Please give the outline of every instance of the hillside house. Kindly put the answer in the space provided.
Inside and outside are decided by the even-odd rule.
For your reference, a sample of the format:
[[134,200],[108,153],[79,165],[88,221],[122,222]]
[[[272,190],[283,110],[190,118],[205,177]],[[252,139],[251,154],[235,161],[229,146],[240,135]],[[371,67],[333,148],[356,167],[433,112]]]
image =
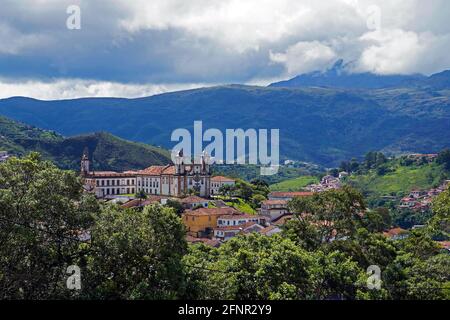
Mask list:
[[244,233],[258,232],[264,229],[264,226],[262,226],[256,222],[251,221],[241,224],[235,225],[231,225],[219,226],[214,229],[214,238],[219,239],[223,241],[229,240],[230,238],[234,237],[239,234]]
[[217,195],[220,193],[219,191],[221,187],[226,186],[233,186],[235,185],[235,181],[234,179],[222,176],[215,176],[211,178],[211,193],[210,191],[211,196]]
[[287,204],[288,204],[288,200],[266,200],[261,203],[261,207],[259,211],[260,214],[267,217],[272,221],[277,219],[282,216],[290,212],[289,211]]
[[195,237],[209,237],[216,226],[217,228],[217,222],[218,218],[228,215],[242,215],[242,213],[233,208],[229,207],[223,207],[219,208],[201,208],[194,210],[188,210],[184,212],[182,216],[182,220],[187,230],[188,235]]
[[198,207],[202,207],[207,208],[208,206],[209,200],[207,199],[196,196],[189,196],[185,198],[183,198],[178,200],[182,205],[185,209],[190,209],[190,210]]

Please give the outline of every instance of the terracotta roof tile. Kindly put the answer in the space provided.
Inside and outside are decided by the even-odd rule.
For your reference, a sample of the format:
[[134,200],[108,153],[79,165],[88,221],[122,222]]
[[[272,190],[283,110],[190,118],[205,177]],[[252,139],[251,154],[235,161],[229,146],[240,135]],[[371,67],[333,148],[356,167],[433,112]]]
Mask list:
[[139,170],[139,174],[144,175],[160,175],[166,166],[151,166],[147,168],[140,171]]
[[192,195],[194,196],[189,196],[185,198],[180,199],[179,202],[184,203],[190,203],[188,204],[196,203],[200,203],[207,202],[210,200],[203,198],[202,198],[198,196]]
[[288,201],[286,200],[266,200],[261,203],[264,205],[287,205]]
[[235,182],[235,179],[230,178],[222,176],[216,176],[211,178],[211,181],[216,182]]
[[401,228],[394,228],[387,231],[388,232],[383,232],[383,236],[384,235],[389,238],[402,234],[407,233],[408,231]]
[[195,210],[189,210],[185,211],[184,215],[194,216],[201,215],[242,215],[242,213],[233,208],[229,207],[223,207],[219,208],[199,208]]

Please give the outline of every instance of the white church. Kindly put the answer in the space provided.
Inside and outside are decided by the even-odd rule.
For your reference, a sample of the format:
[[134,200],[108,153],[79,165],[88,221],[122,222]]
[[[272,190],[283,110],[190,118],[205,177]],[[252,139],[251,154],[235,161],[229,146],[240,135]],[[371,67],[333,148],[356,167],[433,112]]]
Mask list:
[[181,197],[188,193],[191,189],[197,191],[201,197],[209,197],[211,193],[211,170],[210,166],[211,160],[209,155],[205,152],[193,163],[183,156],[182,149],[175,157],[174,165],[170,164],[163,166],[151,166],[145,169],[120,172],[110,171],[96,171],[90,170],[90,162],[86,151],[81,158],[81,175],[84,180],[84,187],[86,191],[94,193],[99,198],[112,197],[117,195],[134,194],[141,190],[150,195],[158,195],[176,197]]

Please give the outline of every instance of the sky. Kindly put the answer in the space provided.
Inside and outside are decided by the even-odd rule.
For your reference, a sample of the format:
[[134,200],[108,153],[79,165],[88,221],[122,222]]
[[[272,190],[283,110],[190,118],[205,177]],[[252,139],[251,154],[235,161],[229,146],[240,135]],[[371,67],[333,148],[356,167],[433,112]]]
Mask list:
[[[391,0],[387,1],[357,0],[151,0],[0,0],[0,98],[15,96],[27,96],[46,100],[85,97],[141,97],[171,91],[226,84],[266,85],[312,71],[328,69],[338,58],[350,63],[349,72],[373,72],[379,74],[403,74],[422,73],[428,75],[450,68],[450,0]],[[79,9],[79,16],[72,10],[74,5]],[[79,21],[80,28],[71,28]]]

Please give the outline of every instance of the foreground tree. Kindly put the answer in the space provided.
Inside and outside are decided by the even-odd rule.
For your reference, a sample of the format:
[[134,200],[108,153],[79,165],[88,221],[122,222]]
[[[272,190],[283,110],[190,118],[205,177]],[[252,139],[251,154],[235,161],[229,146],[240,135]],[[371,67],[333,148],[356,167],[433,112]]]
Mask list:
[[307,224],[311,224],[317,227],[320,239],[324,242],[329,242],[335,239],[351,237],[355,234],[357,228],[360,223],[361,217],[365,210],[365,204],[362,195],[357,191],[345,185],[341,190],[332,190],[320,193],[317,193],[310,197],[302,197],[294,198],[288,205],[291,212],[295,212],[298,219],[303,221]]
[[95,199],[82,193],[82,183],[75,173],[70,171],[62,171],[49,162],[42,161],[37,153],[33,153],[23,159],[11,158],[7,162],[0,164],[0,297],[4,299],[41,299],[70,297],[70,292],[66,287],[66,268],[75,263],[82,254],[80,237],[93,223],[92,214],[98,212],[98,206]]
[[341,299],[345,298],[350,299],[354,298],[356,294],[355,284],[362,270],[358,268],[357,263],[340,253],[336,252],[325,253],[321,251],[315,252],[309,252],[299,247],[292,241],[277,235],[269,237],[258,234],[252,234],[233,238],[217,249],[198,245],[192,246],[189,253],[184,259],[186,272],[191,295],[187,298],[202,299],[319,299],[330,298]]
[[154,205],[145,207],[142,212],[121,209],[114,206],[108,206],[98,216],[92,229],[91,251],[87,256],[87,296],[91,298],[114,299],[175,299],[184,293],[184,281],[181,260],[187,249],[184,226],[176,213],[170,208]]

